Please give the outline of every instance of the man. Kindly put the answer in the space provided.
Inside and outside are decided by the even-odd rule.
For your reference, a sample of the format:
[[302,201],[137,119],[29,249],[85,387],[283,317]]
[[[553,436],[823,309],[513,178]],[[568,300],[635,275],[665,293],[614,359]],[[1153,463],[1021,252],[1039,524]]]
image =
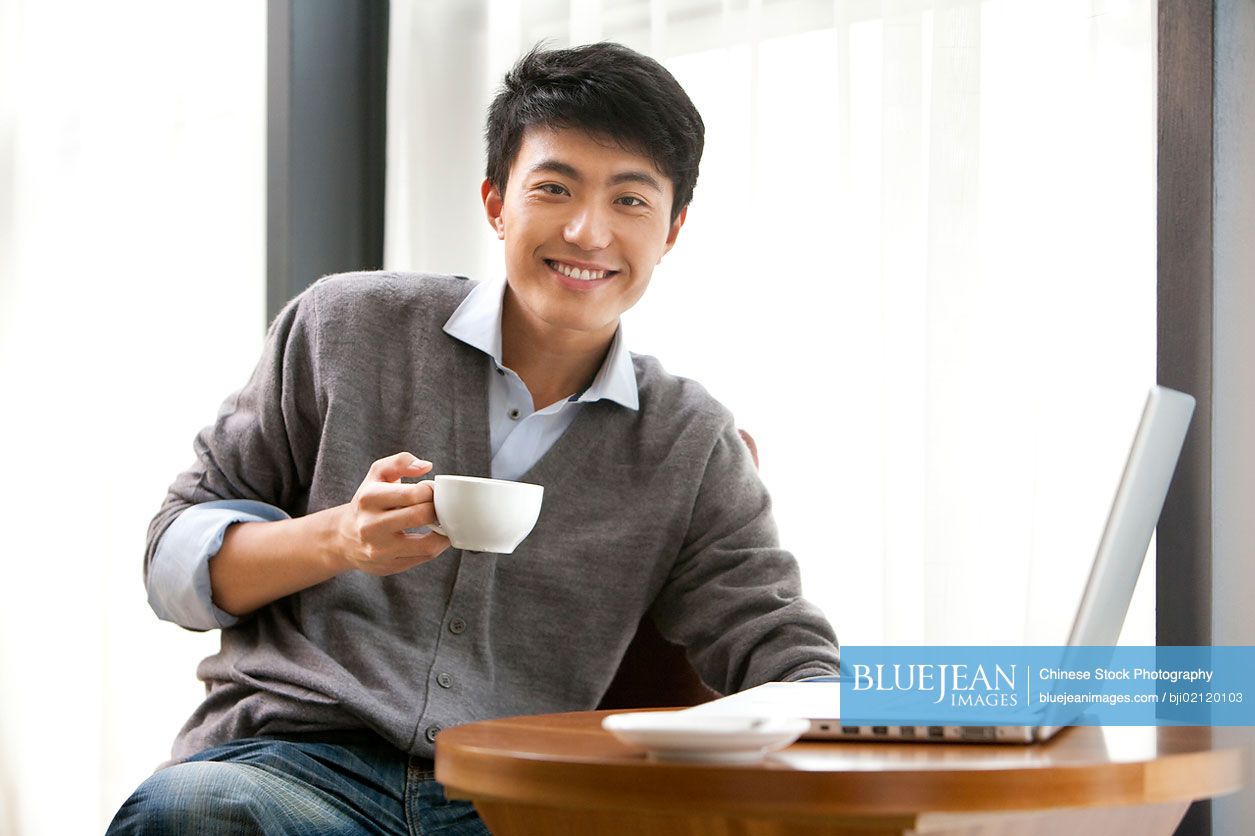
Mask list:
[[[198,668],[208,695],[176,739],[173,765],[158,771],[120,809],[114,831],[247,832],[484,832],[472,808],[445,799],[430,764],[440,728],[495,716],[593,708],[604,693],[640,618],[649,611],[665,636],[686,646],[702,678],[725,693],[767,681],[836,672],[837,653],[830,625],[799,594],[796,563],[778,548],[768,498],[729,413],[696,384],[668,375],[652,358],[631,356],[624,345],[618,319],[646,290],[654,267],[678,240],[692,194],[703,144],[703,123],[685,92],[661,65],[619,45],[601,44],[569,50],[531,52],[508,74],[487,118],[488,169],[481,191],[488,221],[505,246],[506,283],[474,284],[461,278],[399,274],[327,276],[290,303],[272,324],[262,359],[247,385],[196,439],[197,463],[177,479],[150,530],[145,579],[157,614],[193,629],[222,628],[221,650]],[[460,552],[436,533],[414,533],[435,521],[429,477],[441,472],[490,476],[544,484],[544,506],[533,534],[509,557]]]

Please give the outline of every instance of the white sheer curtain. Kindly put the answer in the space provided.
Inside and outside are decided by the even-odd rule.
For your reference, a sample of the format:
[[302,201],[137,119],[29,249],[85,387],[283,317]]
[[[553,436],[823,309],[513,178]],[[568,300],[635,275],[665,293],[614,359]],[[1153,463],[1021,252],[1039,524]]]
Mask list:
[[0,512],[5,520],[0,562],[0,834],[100,833],[122,800],[169,754],[170,741],[204,693],[194,674],[196,663],[216,647],[216,635],[196,635],[157,621],[146,605],[140,574],[146,528],[174,475],[190,463],[192,435],[212,418],[222,397],[243,383],[260,349],[264,320],[265,5],[235,0],[206,7],[155,0],[84,1],[0,0],[0,461]]
[[[559,46],[605,38],[620,41],[661,59],[686,87],[706,119],[708,148],[686,228],[626,326],[633,350],[658,355],[672,371],[702,380],[758,439],[784,542],[801,560],[807,595],[824,607],[846,644],[1063,642],[1155,367],[1155,216],[1154,3],[1149,0],[886,0],[879,2],[640,0],[394,2],[390,62],[388,266],[497,277],[503,263],[478,205],[484,109],[503,70],[538,39]],[[1153,556],[1126,625],[1125,641],[1153,643]]]

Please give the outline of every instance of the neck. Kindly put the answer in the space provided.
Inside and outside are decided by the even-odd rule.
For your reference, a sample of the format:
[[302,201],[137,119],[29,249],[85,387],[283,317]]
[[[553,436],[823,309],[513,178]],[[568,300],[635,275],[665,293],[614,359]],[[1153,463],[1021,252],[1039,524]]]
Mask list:
[[601,332],[588,332],[554,327],[536,317],[519,303],[507,285],[502,312],[502,362],[521,377],[531,394],[535,408],[539,409],[582,391],[590,385],[608,354],[618,323]]

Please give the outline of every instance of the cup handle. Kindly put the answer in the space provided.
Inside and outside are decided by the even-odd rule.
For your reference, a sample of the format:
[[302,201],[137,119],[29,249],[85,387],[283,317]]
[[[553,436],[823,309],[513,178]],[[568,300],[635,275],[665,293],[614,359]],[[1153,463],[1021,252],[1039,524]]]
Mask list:
[[[438,520],[426,526],[431,530],[442,536],[448,536],[446,531],[441,526]],[[433,498],[433,507],[434,505],[434,501],[437,484],[434,479],[431,482]]]

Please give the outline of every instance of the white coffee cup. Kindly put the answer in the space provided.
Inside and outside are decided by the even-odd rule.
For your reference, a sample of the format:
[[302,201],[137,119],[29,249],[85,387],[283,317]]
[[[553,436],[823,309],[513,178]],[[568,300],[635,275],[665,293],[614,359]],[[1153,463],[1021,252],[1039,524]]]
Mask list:
[[454,548],[470,551],[509,554],[528,536],[538,519],[543,495],[543,486],[527,483],[467,476],[437,475],[433,486],[437,523],[428,527],[449,538]]

